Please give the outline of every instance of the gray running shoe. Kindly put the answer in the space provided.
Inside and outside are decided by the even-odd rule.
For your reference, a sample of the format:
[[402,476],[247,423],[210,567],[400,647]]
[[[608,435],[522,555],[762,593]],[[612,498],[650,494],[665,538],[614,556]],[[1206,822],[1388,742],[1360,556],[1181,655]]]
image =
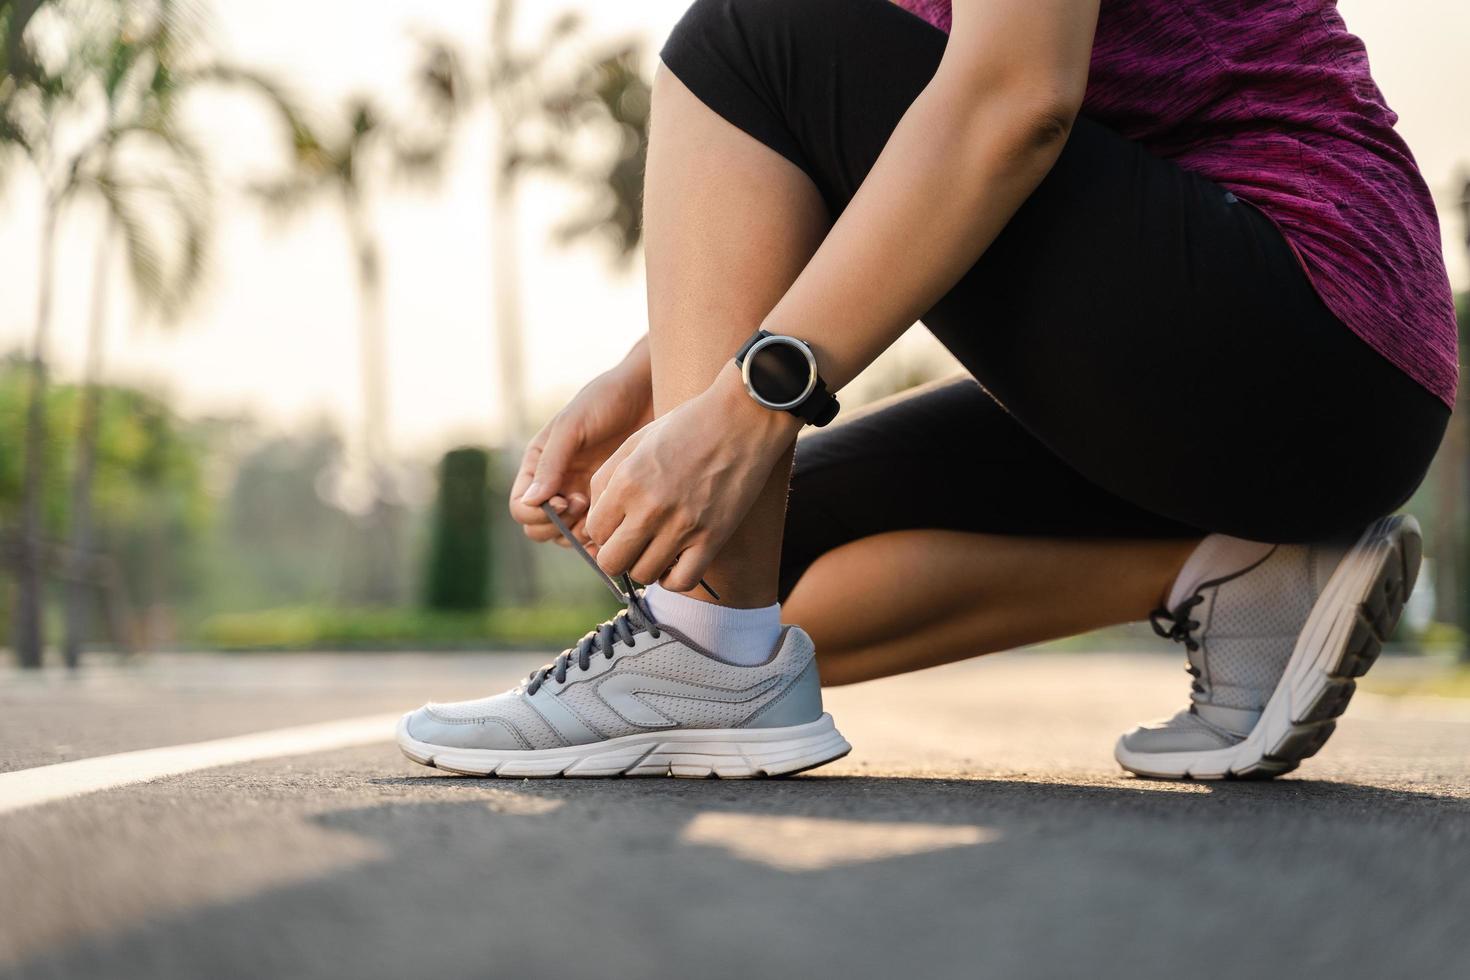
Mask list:
[[792,774],[845,756],[851,749],[823,708],[813,643],[800,628],[786,626],[767,661],[755,666],[733,665],[655,620],[625,575],[620,586],[597,569],[627,607],[511,690],[489,698],[448,704],[429,704],[404,716],[397,729],[397,741],[405,756],[421,764],[462,774],[522,777],[649,775],[738,778]]
[[1326,743],[1355,690],[1355,678],[1367,673],[1398,621],[1419,572],[1422,536],[1415,518],[1404,515],[1377,520],[1353,543],[1277,546],[1246,567],[1198,569],[1196,582],[1184,582],[1186,598],[1171,610],[1159,609],[1151,618],[1158,634],[1185,644],[1192,683],[1191,706],[1170,719],[1139,727],[1119,738],[1114,755],[1123,768],[1138,775],[1165,778],[1270,778],[1292,770]]

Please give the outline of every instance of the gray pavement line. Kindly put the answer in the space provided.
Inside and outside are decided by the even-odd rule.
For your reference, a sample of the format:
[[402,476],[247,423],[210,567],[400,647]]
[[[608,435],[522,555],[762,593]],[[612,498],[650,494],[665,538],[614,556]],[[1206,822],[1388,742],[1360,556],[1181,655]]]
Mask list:
[[80,795],[214,767],[355,746],[392,740],[399,713],[364,716],[179,745],[153,748],[60,763],[0,774],[0,814]]

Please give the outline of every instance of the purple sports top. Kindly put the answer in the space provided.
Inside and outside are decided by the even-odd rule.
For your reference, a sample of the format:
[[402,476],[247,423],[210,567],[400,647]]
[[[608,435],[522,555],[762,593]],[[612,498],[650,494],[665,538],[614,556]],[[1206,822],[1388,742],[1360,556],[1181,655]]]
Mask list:
[[[1186,169],[1209,178],[1257,207],[1281,229],[1326,306],[1362,340],[1452,407],[1458,372],[1456,324],[1434,204],[1409,150],[1393,128],[1397,118],[1372,80],[1364,44],[1347,30],[1333,0],[1102,0],[1082,112]],[[899,4],[947,32],[950,26],[950,0],[897,0]]]

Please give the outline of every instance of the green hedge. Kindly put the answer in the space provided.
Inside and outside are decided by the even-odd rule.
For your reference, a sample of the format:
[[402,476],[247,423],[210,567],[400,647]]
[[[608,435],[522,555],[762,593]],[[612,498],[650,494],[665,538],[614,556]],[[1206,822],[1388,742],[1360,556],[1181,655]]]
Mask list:
[[203,642],[209,648],[228,651],[257,650],[375,650],[522,648],[527,649],[565,649],[613,612],[610,606],[510,608],[478,613],[452,613],[405,609],[348,609],[306,606],[217,615],[206,620],[199,631]]

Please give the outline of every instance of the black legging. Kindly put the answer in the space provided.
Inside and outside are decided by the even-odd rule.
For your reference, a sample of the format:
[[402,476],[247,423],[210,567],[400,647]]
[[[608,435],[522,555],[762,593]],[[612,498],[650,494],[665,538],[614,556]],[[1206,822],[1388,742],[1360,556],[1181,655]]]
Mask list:
[[[818,556],[846,542],[885,531],[930,528],[1006,534],[1144,538],[1219,532],[1271,542],[1307,541],[1353,530],[1404,503],[1421,481],[1449,419],[1445,405],[1362,342],[1323,306],[1285,240],[1266,217],[1210,181],[1183,170],[1092,120],[1080,118],[1054,168],[976,264],[921,320],[974,377],[907,393],[799,442],[783,550],[782,597]],[[799,166],[817,185],[834,218],[853,196],[903,113],[932,77],[946,45],[947,35],[885,0],[697,0],[679,23],[661,53],[665,65],[709,108]]]

